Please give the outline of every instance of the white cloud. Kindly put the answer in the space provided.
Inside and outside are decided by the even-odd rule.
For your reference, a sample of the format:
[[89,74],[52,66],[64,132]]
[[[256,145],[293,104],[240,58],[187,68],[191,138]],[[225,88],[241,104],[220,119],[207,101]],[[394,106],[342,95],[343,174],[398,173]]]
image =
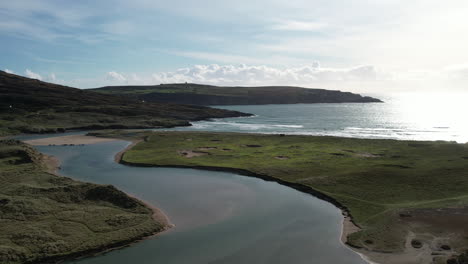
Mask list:
[[385,69],[370,65],[365,65],[349,67],[324,67],[317,60],[305,65],[293,67],[277,67],[262,65],[229,64],[223,65],[215,64],[199,65],[167,71],[148,73],[126,73],[111,71],[104,76],[86,79],[75,79],[66,81],[59,81],[74,87],[90,88],[113,85],[155,85],[163,83],[182,83],[186,82],[227,86],[255,86],[274,85],[297,86],[338,90],[362,93],[391,93],[412,90],[419,90],[424,91],[435,90],[445,87],[446,91],[465,91],[468,84],[468,64],[442,68],[438,70],[425,70]]
[[28,69],[26,69],[25,74],[26,77],[43,81],[58,84],[62,84],[66,83],[66,81],[62,79],[57,78],[57,77],[55,73],[50,73],[46,75],[41,75],[32,71]]
[[36,79],[41,80],[42,80],[42,76],[37,73],[30,71],[32,70],[26,69],[25,74],[28,78]]
[[243,85],[292,85],[314,87],[332,88],[337,89],[337,86],[330,84],[341,84],[345,89],[347,83],[356,82],[362,83],[379,81],[381,74],[374,66],[359,66],[348,68],[322,68],[319,62],[312,62],[311,64],[299,67],[283,68],[272,67],[263,65],[220,65],[216,64],[204,65],[196,65],[192,67],[178,69],[174,71],[164,72],[158,72],[147,75],[127,74],[112,72],[107,73],[106,78],[102,85],[130,84],[139,85],[147,85],[165,83],[181,83],[186,82],[219,85],[230,85],[234,86]]
[[124,76],[114,71],[113,71],[106,73],[106,78],[107,80],[112,82],[113,83],[125,83],[127,80]]
[[56,78],[55,73],[51,73],[47,79],[51,82],[56,82],[57,80],[57,76]]
[[14,71],[7,69],[3,70],[7,73],[12,74],[14,74]]
[[316,62],[311,65],[284,69],[266,66],[228,65],[221,66],[216,64],[206,65],[197,65],[191,68],[183,68],[173,72],[168,72],[153,74],[153,80],[164,83],[167,82],[198,82],[225,85],[312,85],[315,83],[322,83],[330,81],[372,81],[377,79],[377,70],[372,66],[361,66],[350,68],[321,68],[319,63]]

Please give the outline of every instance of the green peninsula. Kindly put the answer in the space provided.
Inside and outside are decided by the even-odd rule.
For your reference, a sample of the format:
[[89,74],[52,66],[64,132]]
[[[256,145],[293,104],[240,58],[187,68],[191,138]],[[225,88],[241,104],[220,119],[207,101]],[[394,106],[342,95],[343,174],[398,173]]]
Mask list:
[[[453,255],[462,253],[468,246],[468,230],[466,226],[468,219],[468,145],[446,142],[405,141],[306,136],[195,132],[144,132],[137,134],[114,131],[93,134],[104,136],[118,136],[144,140],[123,155],[121,163],[137,166],[158,166],[187,167],[231,171],[278,182],[317,196],[333,203],[342,209],[361,230],[347,235],[346,243],[381,263],[414,263],[422,258],[444,264]],[[407,254],[406,260],[396,261],[395,256],[403,257]],[[392,258],[384,259],[390,254]]]

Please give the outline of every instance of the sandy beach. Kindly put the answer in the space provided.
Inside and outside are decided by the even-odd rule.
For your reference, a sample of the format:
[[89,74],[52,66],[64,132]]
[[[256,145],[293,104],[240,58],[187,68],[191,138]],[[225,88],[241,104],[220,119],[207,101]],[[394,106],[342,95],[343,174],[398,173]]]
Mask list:
[[46,166],[47,172],[58,176],[62,176],[58,173],[60,169],[60,160],[57,158],[53,156],[42,154],[42,161]]
[[24,141],[25,143],[36,146],[59,145],[79,145],[84,144],[84,145],[115,141],[118,139],[108,138],[104,138],[91,136],[81,135],[70,135],[68,136],[62,136],[46,138],[29,140]]

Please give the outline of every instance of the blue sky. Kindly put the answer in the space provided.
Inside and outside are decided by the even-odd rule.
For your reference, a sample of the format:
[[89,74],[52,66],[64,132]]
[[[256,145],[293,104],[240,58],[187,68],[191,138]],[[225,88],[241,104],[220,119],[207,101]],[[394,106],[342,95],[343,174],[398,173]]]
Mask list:
[[138,0],[92,1],[14,0],[0,3],[0,69],[43,80],[84,88],[124,84],[153,84],[184,81],[225,85],[256,85],[285,84],[369,92],[386,92],[410,90],[464,90],[468,82],[468,15],[468,1],[400,0],[365,1],[361,0],[295,0],[181,1]]

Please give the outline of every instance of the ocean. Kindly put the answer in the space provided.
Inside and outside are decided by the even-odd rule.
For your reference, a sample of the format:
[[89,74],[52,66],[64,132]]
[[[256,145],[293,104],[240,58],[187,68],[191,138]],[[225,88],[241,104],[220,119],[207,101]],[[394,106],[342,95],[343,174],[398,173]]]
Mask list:
[[241,111],[254,114],[253,117],[230,118],[193,122],[193,127],[177,128],[171,130],[219,131],[232,132],[265,133],[276,133],[310,135],[321,135],[345,137],[370,138],[379,138],[405,140],[435,140],[454,141],[460,143],[468,143],[468,123],[466,119],[468,112],[468,94],[449,95],[445,94],[401,94],[390,96],[376,96],[384,101],[384,103],[352,103],[318,104],[266,105],[215,106],[219,108]]

